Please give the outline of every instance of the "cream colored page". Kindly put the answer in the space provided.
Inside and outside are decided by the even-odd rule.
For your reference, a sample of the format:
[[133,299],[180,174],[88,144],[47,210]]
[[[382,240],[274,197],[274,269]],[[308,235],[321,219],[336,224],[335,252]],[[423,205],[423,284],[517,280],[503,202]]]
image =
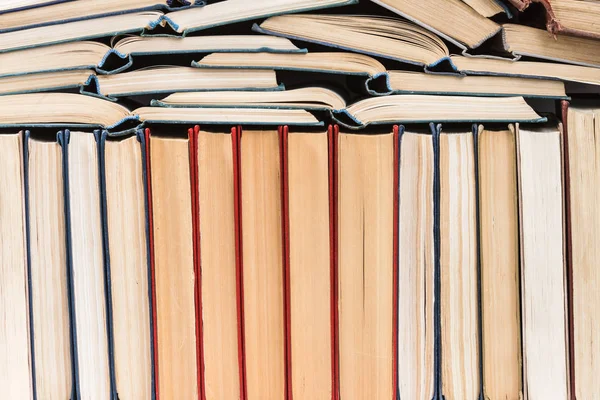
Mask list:
[[152,373],[150,315],[146,226],[145,185],[142,168],[143,164],[140,143],[135,136],[119,141],[105,141],[105,168],[106,180],[107,218],[111,279],[111,292],[113,308],[113,324],[116,388],[121,399],[147,399],[151,397],[152,389]]
[[477,287],[477,245],[474,149],[472,133],[457,133],[455,134],[441,134],[440,139],[440,204],[441,256],[440,262],[441,274],[441,293],[442,383],[442,389],[446,400],[476,399],[480,390],[479,371],[478,304]]
[[529,131],[521,130],[518,136],[518,166],[521,224],[522,317],[524,372],[524,394],[527,400],[559,399],[567,399],[568,392],[565,293],[564,249],[561,155],[561,138],[557,129],[549,130]]
[[400,149],[399,232],[399,274],[398,311],[399,315],[398,334],[398,386],[401,399],[431,400],[433,396],[434,382],[434,316],[433,312],[434,296],[433,212],[433,146],[431,135],[420,134],[405,132],[402,137]]
[[62,149],[58,143],[29,140],[29,160],[29,194],[30,248],[31,277],[37,398],[41,399],[56,400],[66,400],[71,395],[73,386],[71,356],[66,250]]
[[393,398],[393,324],[393,252],[394,164],[393,135],[370,135],[340,134],[338,158],[338,288],[340,392],[340,400],[388,400]]
[[298,400],[331,400],[332,392],[332,368],[331,309],[330,304],[332,291],[330,274],[329,209],[329,192],[328,139],[326,133],[289,133],[288,138],[289,236],[290,247],[289,252],[290,287],[292,380],[293,399]]
[[31,378],[29,335],[27,279],[23,178],[23,162],[22,139],[21,134],[1,134],[0,140],[0,289],[0,386],[4,397],[12,399],[33,399],[33,394]]
[[256,131],[246,130],[241,139],[241,183],[243,260],[245,360],[248,400],[282,400],[286,398],[285,391],[284,294],[282,238],[281,172],[278,135],[277,131]]
[[518,207],[516,171],[516,139],[512,131],[482,131],[478,137],[480,209],[482,313],[484,393],[491,400],[519,400],[522,395],[522,373],[520,308]]
[[236,255],[235,238],[233,164],[232,135],[212,133],[201,131],[198,136],[198,175],[199,185],[198,192],[200,227],[200,250],[202,282],[202,306],[204,357],[204,379],[206,400],[232,400],[240,398],[240,378],[238,346],[239,325],[237,316]]
[[600,320],[597,315],[600,308],[600,271],[597,266],[600,255],[600,211],[598,207],[600,200],[600,144],[596,138],[600,133],[600,113],[596,110],[581,110],[570,108],[568,114],[568,133],[569,183],[570,200],[569,213],[571,228],[571,250],[573,286],[573,321],[574,343],[575,392],[577,399],[582,400],[600,398],[600,386],[597,381],[600,374]]
[[68,150],[69,185],[73,284],[74,312],[77,334],[77,365],[79,373],[79,386],[81,399],[110,398],[106,300],[100,202],[97,144],[93,134],[86,132],[71,132]]
[[171,138],[152,137],[150,144],[152,196],[156,294],[157,330],[158,348],[156,352],[158,359],[158,381],[161,399],[196,399],[198,395],[197,382],[197,348],[195,308],[192,215],[188,140]]

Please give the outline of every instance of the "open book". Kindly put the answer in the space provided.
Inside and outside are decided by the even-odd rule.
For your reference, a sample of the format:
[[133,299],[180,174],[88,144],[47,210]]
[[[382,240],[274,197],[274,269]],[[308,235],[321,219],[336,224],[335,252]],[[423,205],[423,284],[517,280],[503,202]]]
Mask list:
[[0,76],[19,75],[36,72],[46,72],[70,69],[94,69],[99,73],[117,73],[130,67],[134,62],[136,56],[154,55],[195,54],[221,52],[262,52],[305,53],[306,49],[300,49],[287,39],[262,35],[213,35],[181,38],[177,37],[157,36],[126,36],[114,43],[112,47],[100,42],[92,41],[79,41],[26,49],[4,53],[0,53]]

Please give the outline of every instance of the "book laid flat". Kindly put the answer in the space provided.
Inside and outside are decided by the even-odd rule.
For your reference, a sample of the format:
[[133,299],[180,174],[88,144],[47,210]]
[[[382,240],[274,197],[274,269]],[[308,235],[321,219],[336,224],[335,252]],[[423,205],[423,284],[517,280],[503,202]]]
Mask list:
[[459,71],[468,75],[490,75],[511,76],[535,78],[546,78],[550,79],[577,82],[592,85],[600,85],[600,74],[597,68],[583,66],[529,61],[516,61],[457,56],[451,56],[452,61]]
[[110,312],[105,291],[106,273],[104,254],[103,232],[99,178],[99,157],[98,144],[94,134],[87,132],[65,130],[59,134],[59,140],[63,148],[63,164],[65,180],[66,223],[67,235],[67,261],[71,278],[71,293],[72,325],[74,340],[74,362],[76,391],[83,398],[95,397],[110,398],[113,394],[113,383],[111,377],[111,361],[112,347],[109,326]]
[[480,390],[479,359],[480,340],[479,336],[478,257],[478,244],[476,234],[476,190],[474,146],[474,132],[450,131],[439,135],[440,207],[440,267],[441,369],[442,392],[446,400],[477,399]]
[[569,35],[573,35],[592,38],[600,38],[600,28],[596,23],[600,15],[600,4],[594,1],[566,0],[510,0],[511,4],[521,11],[529,7],[531,3],[540,3],[546,8],[546,22],[547,28],[552,34],[563,33]]
[[73,0],[14,0],[4,4],[0,5],[0,12],[1,14],[13,12],[34,7],[46,6],[51,4],[60,3]]
[[159,23],[164,16],[160,11],[146,11],[136,13],[117,15],[89,20],[70,22],[64,24],[38,27],[19,31],[0,33],[0,53],[10,51],[40,46],[102,37],[135,32],[140,33],[145,29],[150,29]]
[[284,126],[283,131],[282,155],[284,170],[283,180],[284,200],[284,222],[286,257],[287,310],[288,336],[288,393],[298,400],[324,399],[331,400],[337,388],[334,370],[335,347],[335,329],[333,316],[335,312],[334,278],[335,268],[332,249],[333,225],[332,205],[334,200],[330,186],[332,173],[333,148],[331,138],[327,131],[306,132],[296,129],[290,132]]
[[[204,68],[252,68],[326,73],[366,76],[365,89],[370,93],[375,95],[382,94],[388,94],[390,90],[385,67],[377,60],[366,55],[347,52],[329,52],[307,53],[271,54],[262,52],[253,54],[229,52],[221,54],[214,53],[206,56],[200,60],[192,62],[192,66]],[[374,81],[381,76],[384,80],[383,90],[377,88]]]
[[502,34],[504,49],[518,56],[526,56],[579,65],[596,67],[600,67],[600,43],[596,40],[581,37],[562,35],[554,37],[548,32],[544,30],[517,24],[504,24]]
[[104,195],[105,229],[107,244],[108,273],[110,274],[109,294],[111,302],[111,323],[114,340],[114,361],[115,389],[119,398],[151,399],[154,391],[153,357],[151,313],[151,282],[146,225],[146,187],[144,166],[145,150],[139,136],[131,136],[108,141],[105,133],[101,139],[102,182]]
[[193,232],[189,139],[180,137],[151,135],[149,139],[149,191],[152,207],[151,221],[152,229],[154,283],[156,315],[155,321],[156,393],[162,399],[191,399],[199,397],[201,386],[199,374],[199,365],[196,296],[198,278],[195,274],[195,250]]
[[480,251],[482,351],[483,385],[483,397],[491,400],[502,399],[518,400],[523,397],[522,370],[520,293],[518,202],[516,160],[516,140],[514,127],[490,129],[479,125],[477,139],[479,224]]
[[434,293],[433,190],[434,159],[432,135],[422,132],[406,131],[400,135],[399,185],[399,258],[398,275],[398,392],[401,399],[434,399],[434,304],[437,300]]
[[[186,108],[142,107],[131,112],[126,108],[118,103],[91,96],[66,93],[43,93],[0,96],[0,126],[55,126],[62,127],[66,125],[73,126],[97,127],[110,129],[128,121],[149,121],[193,124],[197,123],[240,124],[295,125],[323,125],[313,115],[306,111],[298,109],[238,108]],[[44,103],[44,108],[38,105]]]
[[64,184],[62,148],[56,140],[46,140],[42,137],[31,137],[26,133],[25,173],[29,232],[29,263],[31,286],[31,299],[33,354],[32,365],[35,365],[34,377],[37,398],[48,398],[67,399],[73,397],[74,381],[73,371],[69,298],[70,275],[67,269]]
[[460,76],[424,73],[408,71],[392,70],[386,72],[389,77],[389,86],[393,93],[404,94],[464,95],[469,96],[521,96],[527,98],[567,98],[564,83],[559,81],[498,76]]
[[27,262],[25,204],[23,168],[23,135],[19,133],[0,134],[0,184],[3,188],[0,192],[0,259],[0,284],[2,288],[0,292],[0,344],[0,382],[5,396],[30,400],[34,399],[34,389],[32,379],[30,330],[29,309],[30,301]]
[[598,221],[600,216],[596,206],[599,197],[598,186],[600,182],[600,176],[597,165],[600,150],[596,138],[600,130],[600,111],[596,108],[570,106],[567,111],[565,140],[567,191],[567,210],[568,220],[567,224],[568,262],[572,285],[572,363],[571,367],[574,374],[574,397],[578,399],[597,398],[600,394],[600,389],[597,384],[597,377],[600,372],[600,349],[597,339],[600,334],[600,323],[596,317],[600,301],[598,290],[600,286],[600,277],[596,266],[597,262]]
[[400,19],[380,16],[358,15],[297,14],[272,17],[258,25],[253,26],[254,30],[262,33],[315,43],[336,48],[394,60],[416,65],[432,67],[448,59],[449,51],[444,42],[433,33],[411,22]]
[[242,321],[244,329],[244,366],[246,382],[246,399],[251,400],[274,399],[285,399],[287,390],[286,363],[286,343],[284,262],[282,186],[282,170],[280,150],[280,133],[275,129],[268,130],[245,130],[239,133],[239,174],[241,218],[240,217],[243,304]]
[[481,15],[488,18],[503,13],[508,13],[506,8],[500,1],[492,0],[461,0],[467,4]]
[[129,13],[138,11],[158,9],[165,10],[177,9],[186,5],[194,5],[184,0],[180,1],[158,0],[137,0],[132,3],[124,2],[117,0],[105,0],[101,1],[91,0],[79,0],[75,1],[62,2],[42,7],[36,7],[4,14],[0,14],[0,32],[25,29],[37,26],[60,24],[72,21],[96,18],[109,15]]
[[213,3],[198,9],[189,9],[172,12],[168,14],[169,22],[175,31],[184,35],[196,31],[232,23],[267,17],[274,15],[308,11],[353,4],[359,2],[355,0],[262,0],[258,2],[249,2],[245,0],[229,0],[225,2]]
[[247,90],[251,89],[260,90],[282,90],[283,86],[278,85],[275,72],[271,70],[208,69],[202,69],[178,66],[154,66],[133,71],[110,75],[93,76],[91,86],[96,86],[83,89],[91,92],[95,90],[98,94],[108,97],[119,97],[144,94],[170,93],[175,91],[200,90]]
[[372,97],[355,103],[340,112],[333,112],[332,116],[341,124],[350,127],[363,127],[371,124],[427,122],[434,121],[459,122],[486,121],[491,122],[504,122],[519,121],[540,122],[546,120],[541,117],[520,97],[498,97],[494,98],[454,96],[404,95],[391,95],[380,97]]
[[522,327],[523,369],[523,392],[528,399],[558,398],[569,399],[568,375],[566,279],[564,250],[562,170],[561,133],[556,127],[546,127],[534,129],[517,126],[517,163],[520,222]]
[[321,87],[314,86],[295,89],[276,91],[263,91],[258,96],[256,91],[215,91],[193,92],[177,92],[169,95],[160,100],[154,100],[150,103],[154,106],[171,107],[200,107],[204,106],[231,107],[299,108],[309,110],[325,110],[329,109],[340,110],[346,107],[346,102],[337,92]]
[[203,386],[203,395],[206,400],[235,399],[243,399],[242,339],[241,306],[240,266],[238,255],[240,245],[238,239],[239,234],[237,208],[238,198],[237,177],[237,138],[229,132],[207,131],[196,126],[191,134],[194,139],[193,160],[196,164],[193,168],[197,174],[197,186],[194,194],[197,198],[197,227],[196,237],[199,254],[198,260],[201,277],[199,288],[202,325]]
[[71,90],[75,92],[84,86],[95,72],[91,70],[82,69],[80,70],[69,70],[53,72],[36,73],[30,74],[25,78],[21,76],[16,76],[0,77],[0,95],[41,92],[59,90]]
[[78,69],[94,69],[98,74],[107,73],[115,73],[125,70],[133,65],[137,56],[150,56],[196,53],[207,53],[236,51],[244,53],[249,52],[306,52],[306,50],[297,48],[288,39],[263,35],[218,35],[181,38],[177,37],[155,36],[135,36],[129,35],[114,43],[112,47],[100,42],[90,41],[77,41],[8,52],[0,54],[0,76],[21,75],[37,72],[48,72]]
[[396,390],[397,314],[396,281],[398,241],[397,228],[397,173],[398,169],[397,134],[396,129],[394,132],[374,135],[345,133],[337,134],[336,184],[337,194],[337,295],[338,319],[339,399],[394,399]]
[[484,17],[464,2],[457,0],[452,0],[440,2],[436,0],[426,0],[417,2],[410,0],[372,0],[373,2],[394,12],[424,27],[465,50],[477,47],[500,31],[501,27],[490,19]]

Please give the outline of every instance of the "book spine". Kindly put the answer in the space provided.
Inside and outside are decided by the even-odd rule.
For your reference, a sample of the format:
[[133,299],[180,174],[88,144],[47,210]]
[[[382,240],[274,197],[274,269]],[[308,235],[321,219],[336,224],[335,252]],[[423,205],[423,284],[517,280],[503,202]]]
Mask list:
[[330,125],[328,129],[329,141],[329,176],[330,228],[330,262],[331,266],[330,270],[331,288],[331,320],[332,350],[332,400],[339,400],[340,387],[339,386],[339,319],[337,299],[338,299],[338,219],[338,203],[337,199],[338,195],[338,178],[337,174],[338,160],[338,149],[339,129],[338,125]]
[[200,239],[200,223],[199,210],[198,187],[198,139],[199,127],[197,124],[195,127],[188,130],[188,138],[190,165],[190,185],[192,194],[191,202],[191,206],[193,241],[193,252],[194,274],[195,278],[194,283],[195,311],[197,347],[197,388],[200,400],[206,400],[204,388],[204,366],[203,343],[202,304],[201,260]]
[[151,320],[153,325],[152,333],[153,339],[153,350],[154,357],[153,361],[154,375],[154,396],[155,400],[159,400],[159,381],[158,376],[159,372],[158,353],[158,339],[157,324],[156,301],[155,263],[154,245],[153,224],[152,186],[151,181],[150,142],[151,131],[148,127],[144,131],[145,160],[147,204],[148,239],[149,259],[149,265],[151,280],[151,302],[152,316]]
[[102,231],[102,243],[104,263],[105,289],[106,317],[108,348],[108,356],[110,371],[110,382],[111,396],[113,400],[118,400],[118,395],[116,385],[114,350],[114,340],[112,303],[111,274],[107,217],[106,177],[105,172],[105,143],[107,135],[107,131],[97,131],[93,131],[97,143],[98,167],[98,174],[100,198],[100,207]]
[[393,263],[393,309],[392,324],[393,328],[392,339],[392,347],[393,351],[392,358],[393,383],[392,392],[394,395],[392,400],[399,398],[398,381],[398,375],[399,371],[398,364],[398,338],[399,304],[398,300],[399,276],[399,182],[399,154],[400,132],[404,128],[397,125],[393,125],[394,166],[393,189],[393,222]]
[[[148,184],[144,184],[144,191],[145,220],[146,243],[148,286],[150,332],[151,378],[152,395],[151,400],[156,400],[157,396],[157,392],[156,387],[157,383],[156,366],[156,355],[158,350],[156,346],[155,337],[156,333],[155,314],[155,304],[153,300],[153,290],[154,286],[153,279],[153,247],[150,238],[152,234],[150,198]],[[140,144],[142,161],[141,165],[143,182],[148,182],[149,155],[147,142],[144,130],[139,130],[135,133]]]
[[285,345],[285,356],[286,360],[285,365],[286,389],[288,400],[293,400],[292,375],[291,318],[290,267],[290,245],[289,222],[289,194],[288,159],[288,138],[289,132],[287,126],[282,126],[278,128],[280,149],[281,177],[282,219],[283,265],[284,287],[284,313]]
[[242,210],[241,191],[240,146],[240,142],[242,131],[241,125],[231,128],[232,141],[233,159],[234,202],[235,243],[236,249],[236,277],[237,283],[236,287],[237,315],[239,328],[238,343],[238,358],[240,386],[240,400],[246,400],[246,372],[244,345],[244,337],[245,333],[244,326],[243,289],[243,265],[241,225],[241,214]]
[[560,110],[562,122],[563,156],[564,169],[563,173],[565,208],[564,207],[566,238],[565,254],[566,264],[567,298],[568,353],[568,363],[569,369],[568,373],[569,385],[569,399],[576,400],[575,358],[574,349],[574,325],[573,302],[573,261],[571,248],[572,240],[572,227],[570,215],[571,204],[570,187],[570,175],[568,143],[569,136],[568,131],[568,115],[569,101],[563,100],[560,104]]
[[479,373],[479,395],[478,400],[485,400],[484,385],[483,362],[483,324],[482,320],[483,316],[482,295],[482,280],[481,257],[481,228],[480,205],[480,191],[479,168],[479,147],[478,143],[479,125],[473,124],[472,128],[473,138],[473,145],[475,184],[476,230],[477,262],[477,281],[478,333],[478,345],[479,357],[478,361]]

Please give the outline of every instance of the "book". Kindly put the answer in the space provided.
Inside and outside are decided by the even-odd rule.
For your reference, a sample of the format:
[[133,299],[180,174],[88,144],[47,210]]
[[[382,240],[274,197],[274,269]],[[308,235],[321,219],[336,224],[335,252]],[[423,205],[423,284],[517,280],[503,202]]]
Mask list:
[[0,381],[5,395],[16,398],[34,399],[31,364],[32,356],[29,313],[30,300],[27,262],[25,204],[23,173],[23,135],[19,133],[0,134],[0,184],[2,188],[0,192],[0,276],[0,315],[2,315],[2,327],[0,331],[0,341],[2,348],[0,355]]
[[[333,74],[356,75],[367,77],[364,83],[367,92],[371,94],[388,94],[390,90],[385,67],[377,60],[366,55],[347,52],[286,53],[255,53],[251,54],[230,52],[232,53],[212,53],[191,64],[195,67],[208,68],[253,68],[296,71],[301,72],[313,72]],[[382,89],[376,86],[381,76],[385,81]]]
[[521,97],[488,98],[480,97],[452,96],[411,95],[392,95],[381,97],[372,97],[362,100],[350,105],[341,111],[332,113],[333,118],[342,125],[352,127],[364,127],[370,124],[409,123],[420,123],[432,121],[467,122],[477,121],[498,122],[524,121],[537,122],[545,121]]
[[220,90],[280,90],[284,88],[277,83],[275,72],[271,70],[202,69],[177,66],[153,66],[147,68],[111,75],[92,76],[93,82],[85,90],[109,97],[119,97],[146,94],[158,95],[160,93],[168,93],[176,91],[205,90],[215,89]]
[[398,313],[398,392],[401,399],[434,399],[434,355],[435,351],[434,312],[434,302],[439,302],[434,292],[434,277],[433,192],[434,157],[432,135],[424,132],[412,131],[404,131],[400,137],[399,166],[399,218]]
[[532,79],[509,76],[459,76],[423,73],[410,71],[391,70],[386,72],[389,77],[389,85],[393,93],[402,94],[458,95],[491,97],[502,96],[521,96],[527,98],[567,98],[564,82],[546,79]]
[[461,0],[452,0],[440,2],[435,0],[428,0],[416,2],[409,0],[372,0],[373,2],[394,12],[409,20],[418,24],[451,42],[463,50],[476,48],[495,35],[501,30],[500,26],[491,20],[483,16]]
[[13,0],[8,3],[0,5],[0,14],[8,13],[30,8],[35,7],[47,6],[51,4],[60,3],[73,0]]
[[37,398],[72,398],[74,391],[74,377],[73,373],[70,306],[70,275],[67,269],[64,181],[63,176],[63,151],[61,145],[55,140],[49,140],[43,135],[31,135],[25,132],[24,174],[29,235],[28,246],[29,279],[31,283],[31,335],[33,343],[32,362]]
[[330,186],[333,174],[333,149],[332,134],[326,131],[305,132],[297,128],[290,132],[283,126],[282,139],[285,248],[287,323],[289,327],[287,356],[288,392],[295,399],[332,399],[337,389],[335,359],[335,331],[334,316],[336,307],[335,298],[335,266],[332,249],[333,227],[333,192]]
[[445,43],[433,33],[411,22],[396,18],[368,15],[297,14],[272,17],[253,27],[255,31],[262,33],[315,43],[335,48],[389,59],[415,65],[432,67],[448,60],[449,51]]
[[0,53],[10,51],[66,42],[97,38],[135,32],[140,33],[145,29],[150,29],[159,23],[165,15],[158,11],[141,12],[104,17],[95,19],[70,22],[54,26],[43,26],[17,31],[0,33]]
[[337,136],[336,177],[337,203],[337,259],[338,281],[337,293],[338,321],[339,398],[382,399],[393,399],[396,391],[396,370],[397,305],[395,296],[397,285],[397,188],[397,133],[385,133],[374,135],[341,132]]
[[91,19],[99,17],[145,10],[162,10],[166,11],[192,5],[189,1],[147,0],[139,0],[134,3],[124,3],[117,0],[105,0],[101,1],[91,0],[78,0],[76,1],[58,2],[40,7],[36,7],[0,14],[0,32],[19,30],[39,26],[60,24],[72,21]]
[[600,15],[600,5],[593,1],[565,0],[509,0],[518,10],[523,11],[532,3],[539,3],[544,6],[546,13],[546,24],[549,31],[554,34],[563,33],[567,35],[573,35],[592,38],[600,38],[600,30],[595,23]]
[[149,56],[168,56],[177,55],[235,51],[239,52],[303,52],[307,50],[297,48],[288,39],[270,36],[246,35],[218,35],[191,37],[144,36],[127,35],[110,46],[100,42],[83,40],[13,51],[5,53],[0,53],[0,76],[22,75],[39,72],[49,72],[78,69],[92,69],[99,74],[105,74],[117,73],[130,68],[138,57]]
[[489,128],[479,125],[477,138],[479,229],[480,246],[479,251],[481,286],[482,365],[483,387],[483,397],[491,399],[520,399],[523,395],[522,371],[519,252],[518,195],[517,191],[516,150],[516,137],[513,125],[506,128]]
[[98,396],[109,399],[114,393],[114,384],[111,373],[112,363],[112,338],[110,334],[110,311],[106,294],[107,274],[104,255],[103,228],[100,187],[98,180],[100,176],[99,145],[94,134],[90,132],[64,130],[59,133],[59,140],[63,148],[63,165],[66,212],[67,261],[71,279],[70,284],[74,354],[75,378],[76,393],[83,398]]
[[237,206],[239,195],[237,185],[237,137],[229,131],[205,130],[195,125],[191,134],[194,140],[192,167],[197,175],[197,187],[193,196],[197,196],[197,230],[195,234],[199,251],[198,263],[201,279],[199,284],[202,328],[203,383],[203,396],[208,400],[231,399],[243,399],[244,378],[242,365],[243,351],[241,312],[241,289],[240,280],[241,266],[238,255],[240,250]]
[[440,299],[441,345],[441,371],[442,393],[447,400],[457,399],[477,399],[480,389],[480,376],[479,372],[480,350],[479,322],[478,253],[476,207],[476,176],[474,136],[472,131],[454,130],[439,135],[439,172],[440,192],[439,197],[440,211]]
[[596,340],[600,331],[600,325],[595,317],[600,303],[600,298],[597,292],[599,285],[599,278],[595,262],[597,231],[598,212],[595,206],[598,195],[598,187],[599,177],[597,169],[598,145],[595,139],[600,129],[599,109],[587,106],[569,106],[563,121],[565,125],[565,169],[567,217],[567,256],[569,280],[571,281],[570,301],[572,313],[571,370],[571,384],[574,389],[573,397],[581,399],[597,397],[600,393],[596,382],[600,364],[598,358],[599,350]]
[[[305,110],[256,108],[186,108],[142,107],[131,111],[118,103],[93,96],[67,93],[41,93],[0,96],[0,126],[52,126],[56,127],[73,126],[96,127],[118,130],[118,126],[129,121],[134,123],[154,121],[182,124],[206,123],[227,124],[235,125],[240,123],[251,124],[284,125],[282,124],[323,125],[314,116]],[[42,103],[45,107],[38,107]]]
[[262,0],[258,2],[250,2],[243,0],[229,0],[225,2],[213,3],[197,9],[189,9],[171,12],[168,16],[171,27],[178,33],[185,35],[192,32],[229,24],[276,15],[308,11],[332,7],[355,4],[358,0],[321,0],[317,1],[309,0]]
[[193,233],[190,161],[190,141],[186,138],[170,135],[161,136],[154,134],[149,137],[149,173],[152,210],[151,216],[153,252],[154,290],[156,314],[155,319],[156,391],[159,398],[198,398],[201,392],[200,367],[198,347],[200,336],[197,316],[197,286],[199,277],[195,274],[195,250]]
[[154,378],[153,361],[154,357],[153,338],[150,267],[148,254],[149,246],[146,228],[147,212],[146,208],[145,151],[138,135],[115,139],[108,139],[105,132],[101,137],[101,148],[103,204],[105,219],[104,231],[107,239],[107,249],[106,254],[110,279],[108,287],[111,306],[111,327],[114,340],[114,360],[115,390],[119,398],[130,398],[151,399],[154,392],[153,382]]
[[526,56],[579,65],[596,67],[600,67],[600,44],[597,40],[581,37],[562,35],[554,37],[551,34],[544,30],[517,24],[504,24],[502,34],[504,49],[509,52],[517,56]]
[[600,85],[600,76],[597,68],[573,65],[530,61],[516,61],[456,56],[451,56],[453,64],[463,73],[469,75],[488,75],[511,76],[535,78],[544,78],[582,83],[592,85]]
[[564,205],[563,201],[561,137],[560,127],[520,128],[517,124],[517,174],[518,178],[521,264],[521,320],[523,359],[523,392],[530,398],[546,398],[550,397],[569,398],[568,365],[566,277],[564,247]]
[[495,16],[502,13],[509,15],[506,8],[500,1],[492,0],[461,0],[467,4],[481,15],[488,18]]
[[280,134],[277,129],[260,130],[255,129],[236,132],[239,136],[239,174],[241,218],[240,217],[243,304],[242,321],[244,328],[244,366],[246,382],[246,399],[255,400],[269,398],[285,398],[287,389],[286,372],[286,350],[285,295],[283,227],[282,182],[282,171],[280,149]]
[[263,91],[258,97],[256,91],[245,91],[241,90],[231,91],[178,92],[169,95],[160,100],[153,100],[150,105],[168,107],[233,107],[298,108],[308,110],[325,110],[329,109],[338,110],[345,108],[346,104],[344,98],[334,91],[323,87],[303,87],[295,89],[276,91]]
[[79,69],[77,70],[69,70],[53,72],[34,73],[29,75],[25,78],[21,76],[16,76],[0,77],[0,95],[13,94],[31,93],[62,90],[76,92],[88,82],[91,76],[95,75],[95,72],[91,70]]

